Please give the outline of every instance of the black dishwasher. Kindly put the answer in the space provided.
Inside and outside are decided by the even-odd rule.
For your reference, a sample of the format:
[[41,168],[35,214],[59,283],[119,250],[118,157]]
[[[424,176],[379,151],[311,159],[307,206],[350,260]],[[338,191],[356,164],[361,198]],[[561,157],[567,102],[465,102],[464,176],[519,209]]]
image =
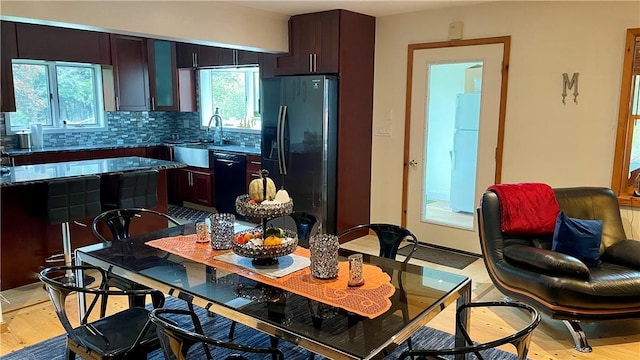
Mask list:
[[215,208],[220,213],[229,213],[233,214],[238,218],[245,218],[238,215],[235,209],[235,201],[236,197],[247,193],[246,176],[246,160],[245,155],[215,151],[214,154],[214,170]]

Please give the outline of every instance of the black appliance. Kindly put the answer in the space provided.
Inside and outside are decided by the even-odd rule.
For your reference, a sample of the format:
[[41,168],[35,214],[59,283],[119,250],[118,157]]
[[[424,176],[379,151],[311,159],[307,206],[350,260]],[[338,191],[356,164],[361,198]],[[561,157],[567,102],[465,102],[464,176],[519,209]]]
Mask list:
[[220,213],[229,213],[233,214],[238,218],[245,219],[235,211],[235,201],[237,196],[242,195],[246,193],[246,159],[244,155],[216,151],[214,154],[215,209]]
[[268,170],[278,189],[282,187],[287,190],[294,203],[294,211],[312,214],[320,221],[322,233],[336,233],[336,174],[337,152],[337,104],[338,78],[334,76],[317,75],[264,78],[261,83],[262,125],[262,167]]

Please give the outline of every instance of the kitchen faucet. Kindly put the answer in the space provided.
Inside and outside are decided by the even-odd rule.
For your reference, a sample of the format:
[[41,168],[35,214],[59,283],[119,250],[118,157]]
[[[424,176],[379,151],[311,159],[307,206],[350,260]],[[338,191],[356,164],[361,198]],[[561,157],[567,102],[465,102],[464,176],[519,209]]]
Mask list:
[[216,106],[214,113],[211,117],[208,124],[207,129],[207,133],[210,130],[212,123],[215,119],[214,127],[215,125],[215,129],[213,137],[213,141],[214,145],[223,145],[223,135],[222,118],[219,112],[219,108]]

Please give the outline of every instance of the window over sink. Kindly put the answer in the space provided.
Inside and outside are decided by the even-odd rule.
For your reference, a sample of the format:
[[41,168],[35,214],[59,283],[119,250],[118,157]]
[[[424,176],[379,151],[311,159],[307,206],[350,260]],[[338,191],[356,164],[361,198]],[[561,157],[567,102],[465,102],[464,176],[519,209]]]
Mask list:
[[71,131],[83,129],[93,130],[105,128],[102,86],[102,74],[100,65],[79,63],[34,60],[14,59],[12,65],[16,106],[16,112],[7,114],[7,132],[11,134],[21,130],[29,129],[32,124],[41,124],[44,131]]
[[199,69],[199,88],[201,123],[201,128],[206,129],[217,107],[222,118],[222,124],[224,129],[255,130],[259,131],[261,127],[261,120],[259,110],[260,93],[259,86],[260,82],[259,73],[259,67],[253,66],[249,67],[217,68]]

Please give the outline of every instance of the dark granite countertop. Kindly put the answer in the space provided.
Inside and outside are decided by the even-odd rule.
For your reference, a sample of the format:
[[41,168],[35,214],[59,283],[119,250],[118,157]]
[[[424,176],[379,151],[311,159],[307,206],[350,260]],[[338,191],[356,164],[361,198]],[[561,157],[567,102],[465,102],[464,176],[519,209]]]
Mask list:
[[123,157],[119,158],[74,161],[55,163],[7,167],[11,173],[0,176],[0,187],[4,187],[24,185],[46,182],[50,180],[65,178],[74,178],[92,175],[96,175],[117,174],[127,172],[156,169],[161,170],[172,169],[186,167],[186,164],[170,161],[139,157]]
[[[134,148],[158,146],[177,146],[191,144],[196,141],[185,141],[183,142],[142,143],[130,144],[96,145],[59,146],[55,147],[33,147],[30,149],[10,149],[2,151],[2,154],[6,156],[18,156],[29,155],[37,153],[66,152],[71,152],[91,150],[111,150],[129,148]],[[227,144],[223,145],[201,144],[206,146],[207,149],[217,151],[225,151],[239,153],[243,154],[260,155],[261,151],[259,148]]]
[[197,145],[181,144],[171,144],[168,146],[182,146],[204,148],[216,152],[229,152],[242,154],[249,155],[261,155],[261,150],[260,148],[240,146],[241,145],[224,145],[202,144]]

